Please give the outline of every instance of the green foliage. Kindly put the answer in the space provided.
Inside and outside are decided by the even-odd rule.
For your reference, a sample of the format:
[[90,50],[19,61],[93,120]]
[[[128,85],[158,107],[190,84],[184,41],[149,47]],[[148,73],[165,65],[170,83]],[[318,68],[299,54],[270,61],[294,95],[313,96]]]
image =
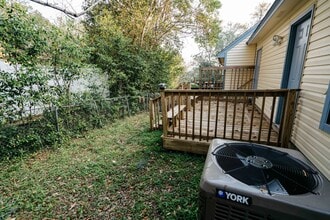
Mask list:
[[[13,1],[2,1],[0,11],[0,44],[4,58],[12,65],[14,70],[11,72],[5,72],[1,71],[0,80],[0,124],[21,120],[25,118],[32,117],[32,108],[42,106],[50,103],[53,98],[52,92],[48,86],[48,74],[42,69],[40,64],[42,64],[45,58],[48,46],[47,33],[51,25],[38,14],[34,14],[28,13],[28,9],[24,6]],[[31,111],[27,116],[25,113],[27,108]]]
[[158,85],[160,83],[165,83],[173,87],[177,85],[177,81],[180,76],[184,73],[183,61],[181,57],[176,50],[165,50],[158,47],[158,50],[150,51],[145,51],[145,53],[141,55],[145,60],[146,63],[145,80],[144,84],[141,84],[142,88],[148,88],[148,90],[154,92],[159,90]]
[[[1,72],[0,79],[0,104],[1,156],[10,158],[45,147],[52,146],[66,137],[77,136],[94,128],[99,128],[120,117],[138,112],[144,108],[137,100],[118,99],[106,100],[104,95],[86,94],[79,96],[79,102],[69,90],[74,80],[80,79],[83,73],[81,69],[86,66],[87,61],[93,61],[107,76],[110,97],[122,95],[138,96],[143,90],[156,91],[160,82],[171,83],[183,72],[182,61],[177,50],[166,46],[170,45],[161,35],[153,36],[156,32],[148,32],[149,28],[154,26],[145,25],[146,31],[140,39],[134,39],[129,33],[126,25],[117,19],[124,17],[115,14],[111,11],[101,8],[98,15],[92,18],[91,26],[88,26],[88,38],[83,31],[77,30],[77,24],[68,22],[61,23],[61,27],[57,27],[51,24],[36,13],[30,13],[27,7],[14,1],[8,1],[0,0],[0,36],[1,54],[5,60],[15,68],[13,72]],[[179,1],[172,3],[185,15],[189,14],[190,1]],[[43,119],[41,112],[36,113],[34,109],[39,108],[46,109],[53,105],[58,106],[58,119],[53,110],[43,112]],[[150,2],[146,1],[139,2],[133,1],[135,9],[147,9]],[[159,28],[165,29],[165,24],[159,23]],[[167,37],[174,36],[163,32]],[[73,104],[74,108],[67,108]],[[132,32],[138,33],[134,28]],[[138,15],[138,10],[133,13]],[[142,17],[146,15],[144,10]],[[157,9],[161,9],[158,4]]]
[[67,105],[70,101],[70,88],[73,82],[81,77],[82,73],[82,67],[86,66],[86,61],[88,58],[89,51],[84,41],[84,35],[76,31],[75,26],[72,22],[63,22],[60,28],[52,25],[38,14],[29,12],[27,7],[14,1],[2,1],[0,11],[0,44],[4,58],[8,63],[14,67],[12,72],[1,72],[0,79],[0,124],[18,121],[29,121],[35,115],[34,108],[39,108],[53,104],[60,105]]
[[132,86],[133,89],[139,84],[143,69],[143,63],[139,59],[138,55],[133,53],[134,48],[133,48],[128,39],[124,37],[120,31],[116,29],[113,25],[110,18],[106,17],[105,18],[101,17],[100,23],[105,22],[97,31],[97,34],[91,38],[91,45],[94,46],[93,51],[93,62],[100,68],[108,75],[108,81],[109,87],[110,97],[115,97],[119,95],[123,95],[129,93]]
[[82,68],[86,66],[86,62],[88,58],[89,53],[89,49],[86,44],[83,37],[75,32],[75,24],[69,21],[61,23],[61,28],[53,26],[49,34],[49,39],[50,45],[48,49],[48,59],[47,59],[50,70],[51,76],[55,83],[56,91],[58,97],[62,98],[62,101],[66,102],[70,102],[70,88],[74,80],[79,79],[82,75]]
[[[161,81],[175,87],[180,76],[184,71],[182,58],[179,58],[178,48],[180,47],[180,37],[182,34],[193,33],[196,40],[204,51],[203,56],[210,60],[215,47],[220,29],[220,24],[217,11],[221,6],[220,1],[216,0],[212,0],[188,1],[184,0],[174,1],[169,0],[161,1],[144,0],[140,1],[125,0],[123,1],[111,1],[100,4],[89,13],[85,22],[85,26],[89,34],[91,45],[94,46],[94,57],[93,61],[109,75],[109,87],[110,93],[115,95],[122,94],[131,94],[133,89],[140,90],[143,88],[153,91]],[[94,2],[86,0],[86,7]]]
[[[109,92],[110,97],[126,95],[135,95],[142,91],[153,91],[158,90],[157,85],[162,82],[169,84],[173,83],[183,72],[183,62],[179,55],[178,51],[170,46],[165,48],[168,42],[165,38],[171,36],[176,37],[170,29],[166,34],[164,21],[172,21],[169,19],[172,5],[167,2],[152,6],[149,1],[132,2],[124,0],[123,4],[132,5],[130,13],[136,16],[134,22],[127,20],[129,16],[123,19],[129,13],[118,5],[112,10],[102,7],[98,7],[92,12],[86,22],[88,39],[77,23],[65,21],[60,23],[61,27],[57,27],[44,20],[39,14],[29,13],[26,7],[14,1],[2,1],[0,29],[0,41],[6,61],[14,65],[17,72],[28,75],[27,79],[46,77],[56,84],[50,88],[39,89],[38,92],[44,91],[43,97],[47,96],[48,103],[42,103],[46,100],[34,100],[29,104],[36,103],[49,104],[50,100],[58,105],[66,105],[71,102],[71,94],[70,89],[73,82],[82,76],[81,68],[86,66],[87,60],[91,61],[107,75]],[[178,1],[172,4],[174,8],[178,8],[186,17],[189,13],[190,3]],[[148,10],[152,8],[159,10],[165,5],[171,6],[152,15],[148,16]],[[26,101],[18,101],[20,110],[29,102],[29,97],[25,95]],[[32,81],[21,83],[20,92],[30,85]],[[155,25],[154,20],[158,19],[158,28],[149,29]],[[15,77],[11,80],[27,80],[20,77]],[[7,82],[8,90],[15,91],[16,87],[10,88]],[[132,28],[128,25],[138,24],[137,28]],[[144,20],[144,24],[137,22]],[[145,30],[140,31],[143,25]],[[150,18],[156,15],[155,19]],[[41,70],[41,66],[46,67]],[[116,15],[115,11],[120,13]],[[160,15],[164,15],[161,19]]]
[[147,109],[146,106],[147,97],[142,96],[130,97],[122,97],[109,99],[105,99],[102,95],[95,93],[86,93],[80,97],[73,97],[75,106],[64,106],[57,109],[53,108],[44,110],[43,115],[34,116],[30,121],[18,121],[14,124],[8,124],[0,127],[0,160],[7,158],[11,158],[24,155],[42,149],[52,147],[57,144],[61,143],[70,137],[80,137],[85,135],[87,131],[97,128],[101,128],[117,119],[136,114]]
[[[88,14],[86,22],[86,27],[91,32],[98,24],[96,17],[110,12],[111,19],[114,24],[121,29],[124,35],[131,39],[133,44],[143,48],[150,49],[165,45],[177,45],[178,37],[180,34],[194,31],[194,34],[200,35],[216,32],[219,28],[213,24],[217,24],[217,9],[221,8],[220,0],[202,0],[198,1],[186,0],[178,0],[174,1],[170,0],[157,1],[149,0],[142,0],[138,1],[132,0],[125,0],[121,1],[111,1],[101,4]],[[86,6],[91,5],[94,1],[86,0]],[[197,30],[205,30],[206,32],[200,34]]]
[[17,72],[11,73],[0,71],[0,99],[1,103],[0,118],[0,125],[9,122],[13,122],[16,120],[23,120],[24,118],[28,118],[26,114],[26,109],[30,109],[29,117],[32,117],[32,111],[33,107],[39,106],[50,103],[52,99],[52,95],[48,85],[48,76],[43,73],[39,68],[33,67],[21,67]]
[[152,132],[148,131],[148,118],[146,114],[141,114],[127,119],[118,121],[109,126],[89,132],[83,137],[72,140],[58,149],[41,151],[19,160],[0,162],[1,167],[0,174],[1,183],[0,208],[0,218],[33,219],[113,219],[197,219],[198,187],[204,163],[205,157],[182,153],[166,151],[161,148],[161,132],[157,131]]
[[[55,122],[46,116],[41,119],[35,120],[26,124],[16,124],[8,125],[1,127],[0,132],[0,160],[14,158],[12,157],[22,156],[28,153],[34,152],[43,148],[51,147],[55,144],[60,142],[62,138],[60,133],[56,131],[56,127]],[[49,113],[45,113],[45,115],[50,115]]]
[[35,66],[39,62],[47,47],[47,30],[48,26],[46,21],[38,14],[31,14],[27,12],[27,8],[19,3],[2,1],[0,9],[0,37],[1,47],[3,48],[2,52],[8,62],[25,66]]
[[178,52],[174,50],[165,49],[158,47],[151,50],[146,49],[134,44],[130,38],[124,35],[123,31],[115,23],[113,17],[109,12],[105,11],[94,20],[98,24],[89,32],[90,44],[93,49],[92,56],[92,62],[94,63],[106,73],[108,77],[108,81],[110,97],[113,97],[125,95],[134,95],[141,91],[154,91],[157,89],[157,85],[162,82],[168,83],[183,72],[182,60],[177,58]]
[[205,43],[209,42],[203,39],[203,36],[201,39],[201,43],[205,44],[203,48],[200,53],[195,56],[194,59],[199,65],[200,66],[212,66],[217,65],[218,61],[216,60],[214,56],[218,53],[238,37],[248,29],[248,24],[232,23],[229,22],[229,23],[222,27],[220,34],[219,32],[216,38],[213,38],[212,44],[206,44]]
[[[217,13],[215,13],[211,15],[207,12],[210,10],[208,5],[206,5],[203,10],[202,6],[196,13],[196,22],[198,23],[195,35],[195,39],[198,44],[203,48],[208,47],[214,47],[217,41],[217,38],[220,32],[220,23],[217,17]],[[219,8],[213,8],[213,9],[212,13],[215,10]]]

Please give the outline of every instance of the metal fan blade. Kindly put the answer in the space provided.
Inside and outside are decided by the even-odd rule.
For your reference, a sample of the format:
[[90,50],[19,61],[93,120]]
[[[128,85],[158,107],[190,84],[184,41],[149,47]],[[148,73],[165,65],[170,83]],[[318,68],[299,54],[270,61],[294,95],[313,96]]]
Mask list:
[[242,160],[241,161],[244,165],[245,166],[249,166],[249,164],[246,160],[246,157],[242,156],[241,155],[237,153],[236,155],[238,159]]
[[301,184],[293,179],[287,175],[283,174],[286,172],[280,172],[273,168],[275,168],[274,166],[271,170],[278,174],[280,176],[281,176],[287,180],[302,188],[311,193],[316,194],[318,194],[312,190],[314,189],[311,189]]

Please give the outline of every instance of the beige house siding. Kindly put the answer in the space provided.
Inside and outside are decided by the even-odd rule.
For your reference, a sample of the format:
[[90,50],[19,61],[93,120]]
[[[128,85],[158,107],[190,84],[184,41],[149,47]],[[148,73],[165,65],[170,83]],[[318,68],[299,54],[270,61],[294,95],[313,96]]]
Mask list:
[[[255,45],[247,46],[246,42],[249,39],[250,35],[249,35],[245,38],[238,44],[227,52],[225,63],[226,66],[250,66],[255,64]],[[232,75],[228,72],[225,77],[225,89],[230,89]]]
[[252,46],[247,46],[246,43],[250,36],[251,35],[249,35],[238,44],[230,50],[227,53],[226,62],[226,66],[233,66],[250,65],[254,65],[255,61],[255,46],[251,45]]
[[[290,13],[283,17],[282,22],[278,25],[272,28],[272,32],[270,32],[265,36],[257,44],[257,49],[262,48],[263,52],[261,61],[260,72],[258,82],[258,89],[279,89],[281,85],[282,76],[285,62],[286,52],[288,45],[291,23],[295,20],[301,15],[309,8],[313,5],[313,1],[307,1],[307,3],[298,5],[296,6],[296,10],[294,13]],[[272,39],[274,35],[279,35],[284,37],[283,41],[280,45],[276,46],[273,45],[273,41]]]
[[[314,1],[306,1],[301,3],[294,8],[297,10],[287,14],[282,19],[275,27],[271,28],[272,31],[265,36],[264,35],[258,43],[257,41],[257,50],[262,49],[262,55],[261,60],[260,71],[258,81],[257,89],[277,89],[281,88],[281,84],[285,62],[287,48],[288,46],[289,37],[291,25],[295,20],[305,12],[312,6]],[[269,118],[270,116],[272,104],[272,99],[267,99],[265,107],[265,113]],[[273,35],[279,35],[283,37],[282,44],[274,46],[273,39]],[[256,103],[260,106],[261,99]],[[275,108],[277,110],[277,101]]]
[[[314,14],[310,36],[302,78],[301,85],[301,91],[299,96],[291,141],[330,181],[330,134],[319,129],[320,121],[325,100],[325,94],[327,90],[330,78],[330,0],[321,0],[319,1],[302,1],[295,7],[295,11],[286,15],[278,24],[273,27],[269,33],[261,38],[257,43],[257,49],[262,48],[262,54],[258,84],[258,89],[276,89],[280,88],[282,79],[291,25],[309,9],[315,4]],[[272,37],[276,34],[284,37],[282,44],[278,46],[273,46]],[[271,106],[270,99],[265,108],[268,115]]]
[[330,134],[319,129],[320,121],[325,100],[325,94],[327,90],[330,79],[330,0],[323,0],[317,2],[315,9],[311,32],[310,41],[307,52],[305,65],[302,78],[300,98],[299,98],[292,136],[292,141],[329,180],[330,178]]

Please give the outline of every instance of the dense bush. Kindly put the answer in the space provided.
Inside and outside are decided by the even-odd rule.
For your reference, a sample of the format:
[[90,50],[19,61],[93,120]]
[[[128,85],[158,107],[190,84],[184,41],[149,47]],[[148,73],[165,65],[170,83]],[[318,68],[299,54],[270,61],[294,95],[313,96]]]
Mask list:
[[10,158],[23,155],[28,152],[32,152],[44,148],[52,147],[58,143],[60,143],[70,137],[77,137],[92,129],[100,128],[107,124],[112,122],[117,119],[132,115],[147,109],[148,96],[125,97],[121,97],[109,99],[102,98],[102,96],[92,98],[90,95],[86,94],[81,98],[73,106],[63,106],[56,108],[45,109],[42,115],[36,116],[22,120],[17,121],[11,124],[3,125],[0,129],[0,159]]
[[[50,147],[68,137],[78,136],[91,129],[101,127],[105,124],[125,116],[134,114],[146,108],[145,99],[139,98],[141,91],[156,91],[158,83],[163,82],[167,84],[183,72],[182,61],[177,50],[170,47],[155,46],[151,48],[133,43],[132,39],[124,33],[122,28],[111,19],[112,15],[105,12],[95,17],[97,25],[86,31],[81,29],[81,24],[63,19],[58,26],[52,24],[36,12],[31,12],[27,7],[16,1],[10,1],[0,0],[0,33],[1,57],[13,67],[11,72],[0,71],[0,158],[9,158],[22,155],[26,152],[35,151],[41,148]],[[105,76],[105,88],[109,91],[102,93],[93,91],[82,94],[73,94],[71,84],[83,78],[84,74],[96,76],[95,72],[83,72],[90,67],[101,70],[99,74]],[[50,108],[50,106],[57,106],[57,108]],[[112,98],[118,96],[122,98]]]
[[108,78],[108,87],[110,96],[134,95],[142,90],[153,91],[158,90],[158,84],[163,83],[170,84],[178,78],[183,73],[184,69],[182,65],[183,61],[178,52],[179,51],[169,48],[156,47],[152,50],[148,50],[144,48],[133,44],[131,39],[130,39],[121,32],[120,28],[113,23],[110,16],[103,15],[105,17],[99,17],[97,21],[99,25],[96,25],[93,30],[89,32],[89,41],[91,49],[91,62],[101,69]]
[[38,150],[42,148],[46,148],[50,147],[59,142],[64,138],[61,133],[56,130],[56,126],[55,122],[54,117],[49,117],[53,112],[46,112],[44,117],[20,124],[20,120],[15,124],[9,124],[0,128],[0,160],[7,158],[7,159],[18,156],[21,156],[28,152],[33,152]]

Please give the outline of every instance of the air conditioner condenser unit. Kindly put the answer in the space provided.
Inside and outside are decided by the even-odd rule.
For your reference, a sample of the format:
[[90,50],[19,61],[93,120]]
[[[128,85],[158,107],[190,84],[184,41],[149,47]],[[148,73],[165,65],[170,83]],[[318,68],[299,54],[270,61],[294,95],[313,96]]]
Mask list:
[[199,219],[205,219],[234,220],[243,219],[296,220],[294,219],[330,220],[330,183],[299,151],[243,142],[218,139],[214,139],[209,148],[200,184]]

